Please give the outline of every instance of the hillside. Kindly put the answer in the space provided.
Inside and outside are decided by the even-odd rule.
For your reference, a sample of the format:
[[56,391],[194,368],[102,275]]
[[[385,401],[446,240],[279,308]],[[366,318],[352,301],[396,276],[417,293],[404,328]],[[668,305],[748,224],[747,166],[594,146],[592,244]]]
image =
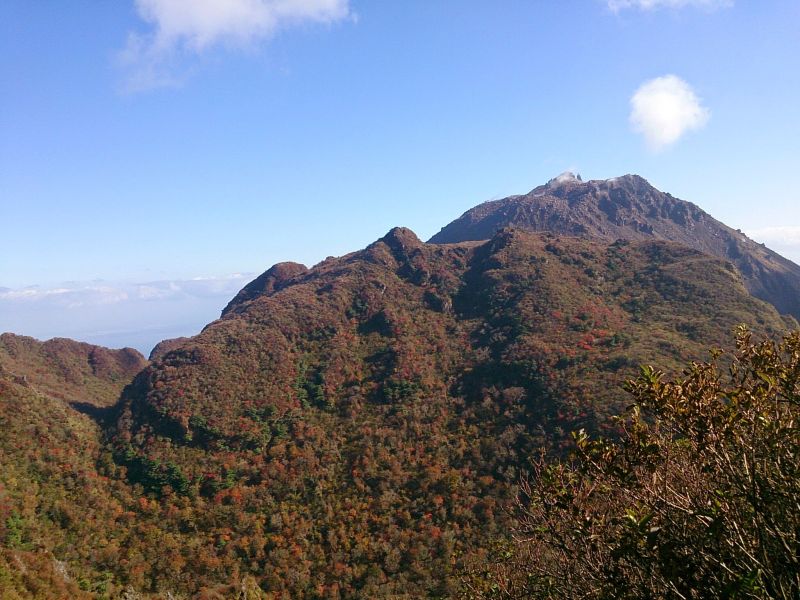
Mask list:
[[64,338],[56,338],[43,342],[30,337],[4,333],[0,337],[0,372],[18,377],[20,381],[51,397],[76,402],[84,402],[100,406],[107,406],[115,403],[122,389],[148,362],[138,351],[131,348],[113,350]]
[[120,543],[125,543],[127,524],[118,518],[124,513],[118,492],[128,487],[99,474],[102,432],[90,417],[75,410],[62,400],[41,394],[17,377],[0,374],[0,598],[12,600],[86,598],[97,597],[89,593],[114,591],[106,564],[116,560],[114,549]]
[[[223,317],[154,362],[124,392],[112,438],[115,459],[153,520],[147,536],[129,554],[139,557],[116,571],[139,589],[173,589],[196,594],[205,586],[248,581],[279,597],[443,597],[456,593],[456,574],[464,556],[475,556],[507,533],[504,506],[530,456],[543,444],[561,453],[573,428],[610,431],[609,417],[626,402],[617,385],[644,361],[675,369],[727,339],[738,322],[772,336],[798,324],[749,294],[739,273],[730,264],[681,245],[664,241],[608,242],[503,229],[485,243],[422,244],[410,230],[396,228],[365,250],[321,263],[310,270],[275,268],[260,278],[261,294],[250,294],[229,306]],[[148,544],[163,536],[171,540],[167,550]]]
[[634,175],[584,182],[570,173],[566,173],[526,194],[484,203],[469,210],[430,239],[431,243],[450,243],[491,238],[496,231],[505,227],[578,236],[612,242],[617,239],[672,241],[734,263],[742,275],[745,285],[753,295],[771,303],[782,313],[800,318],[800,267],[735,230],[714,219],[694,204],[676,198],[655,188],[641,177]]
[[190,339],[186,337],[181,337],[177,338],[167,339],[161,341],[153,347],[148,358],[151,361],[157,360],[167,353],[180,347],[185,342]]
[[124,386],[148,363],[133,349],[114,350],[61,338],[42,342],[29,337],[5,334],[0,337],[0,598],[13,600],[109,597],[108,593],[122,594],[124,587],[108,568],[119,569],[118,545],[136,547],[131,540],[139,535],[133,523],[123,517],[137,505],[128,485],[116,476],[111,454],[103,449],[104,433],[94,418],[104,413],[118,398]]

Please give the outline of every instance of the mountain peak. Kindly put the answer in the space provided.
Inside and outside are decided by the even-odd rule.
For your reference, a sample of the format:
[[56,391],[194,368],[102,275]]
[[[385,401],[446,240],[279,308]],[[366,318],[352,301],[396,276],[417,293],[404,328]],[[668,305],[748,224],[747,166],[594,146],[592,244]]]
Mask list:
[[283,288],[291,279],[307,272],[308,268],[303,264],[292,262],[282,262],[274,265],[254,280],[245,286],[229,303],[222,311],[222,316],[224,316],[240,305],[259,296],[266,294],[270,294]]
[[412,230],[404,227],[394,227],[384,236],[379,241],[386,245],[396,258],[406,257],[410,250],[421,247],[423,243]]
[[380,240],[393,249],[413,247],[421,245],[422,243],[418,237],[412,230],[405,227],[394,227],[384,236]]
[[707,214],[696,205],[660,191],[639,175],[630,174],[603,180],[584,181],[573,172],[565,172],[526,194],[487,202],[470,209],[431,238],[431,243],[455,243],[490,239],[499,230],[509,227],[530,231],[575,236],[612,242],[617,239],[636,240],[659,240],[676,242],[710,255],[730,261],[737,266],[752,294],[775,305],[780,312],[800,317],[800,266],[761,246]]

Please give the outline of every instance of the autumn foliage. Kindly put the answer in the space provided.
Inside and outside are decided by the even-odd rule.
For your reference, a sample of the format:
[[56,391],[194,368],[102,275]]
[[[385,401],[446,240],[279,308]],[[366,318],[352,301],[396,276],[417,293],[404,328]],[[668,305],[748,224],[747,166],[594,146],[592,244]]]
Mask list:
[[473,570],[465,582],[473,597],[538,598],[797,598],[800,593],[800,470],[797,458],[800,451],[800,331],[786,336],[780,344],[769,340],[754,343],[748,330],[741,328],[732,358],[720,353],[711,362],[693,363],[681,378],[667,382],[662,373],[648,366],[626,386],[635,404],[619,421],[623,432],[618,440],[592,439],[578,431],[574,460],[554,463],[537,460],[532,476],[523,480],[517,504],[516,543],[507,547],[497,567]]
[[[364,250],[305,269],[278,269],[226,308],[226,314],[195,337],[167,347],[130,382],[113,408],[87,411],[77,387],[60,397],[30,379],[18,382],[20,362],[7,364],[0,395],[0,577],[22,597],[60,598],[73,592],[32,591],[38,573],[93,597],[304,598],[452,597],[459,593],[465,567],[493,559],[494,547],[510,543],[517,483],[542,445],[561,457],[574,445],[568,432],[582,428],[593,435],[619,435],[621,423],[611,420],[629,402],[618,386],[646,361],[673,373],[723,340],[738,323],[746,322],[765,335],[775,336],[797,324],[748,294],[736,272],[726,262],[665,242],[607,243],[505,230],[487,242],[449,245],[422,244],[409,230],[396,229]],[[40,368],[34,351],[25,369]],[[20,560],[32,581],[20,580]]]

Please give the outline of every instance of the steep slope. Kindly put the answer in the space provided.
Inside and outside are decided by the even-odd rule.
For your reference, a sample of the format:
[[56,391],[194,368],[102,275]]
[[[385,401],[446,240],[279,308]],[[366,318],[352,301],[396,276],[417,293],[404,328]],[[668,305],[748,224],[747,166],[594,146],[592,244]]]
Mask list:
[[99,406],[107,406],[114,403],[125,385],[148,364],[146,360],[138,351],[131,348],[113,350],[64,338],[56,338],[43,342],[30,337],[6,333],[0,335],[0,371],[17,376],[27,384],[52,397],[77,402],[85,402]]
[[[158,504],[143,497],[141,489],[126,482],[124,468],[118,468],[105,445],[102,429],[89,415],[71,408],[67,402],[43,394],[13,376],[0,374],[0,596],[3,600],[158,599],[183,596],[169,594],[186,585],[181,553],[184,547],[205,543],[205,539],[195,540],[189,531],[180,529],[182,513],[162,514]],[[212,586],[208,598],[236,598],[227,585]],[[235,577],[215,575],[214,579],[236,582],[237,591],[246,583]],[[161,574],[153,579],[152,571]]]
[[530,231],[544,231],[610,241],[618,239],[637,240],[661,240],[677,242],[705,253],[733,262],[739,270],[749,291],[755,296],[771,303],[782,313],[800,318],[800,267],[711,217],[694,204],[676,198],[653,187],[644,179],[635,175],[585,182],[567,172],[527,194],[484,203],[468,211],[431,238],[431,243],[450,243],[491,238],[497,230],[510,226]]
[[148,363],[133,349],[113,350],[65,339],[41,342],[29,337],[4,334],[0,338],[0,597],[9,599],[118,598],[131,580],[130,566],[121,572],[121,564],[130,564],[125,548],[134,549],[148,517],[142,514],[136,522],[125,516],[139,505],[129,486],[117,476],[111,453],[104,450],[104,435],[99,424],[90,416],[107,412],[128,382]]
[[724,340],[741,321],[771,335],[797,324],[748,294],[739,274],[729,263],[674,243],[655,241],[611,243],[504,229],[485,243],[422,244],[410,230],[396,229],[364,250],[292,273],[228,308],[224,316],[147,367],[124,392],[113,442],[116,459],[156,520],[154,527],[186,542],[172,547],[169,562],[141,560],[155,552],[146,540],[138,546],[136,581],[152,590],[169,580],[182,592],[198,593],[202,587],[247,580],[278,597],[444,597],[455,592],[453,576],[462,556],[478,554],[505,530],[503,507],[530,455],[544,443],[559,451],[572,428],[609,429],[608,418],[624,401],[616,386],[643,361],[674,368]]
[[[89,591],[109,591],[108,580],[104,573],[107,561],[101,546],[106,545],[118,503],[110,494],[109,485],[98,476],[95,463],[99,456],[101,433],[98,426],[87,416],[72,409],[64,401],[41,394],[17,377],[0,374],[0,597],[12,599],[32,599],[90,598]],[[87,582],[82,591],[79,581]]]

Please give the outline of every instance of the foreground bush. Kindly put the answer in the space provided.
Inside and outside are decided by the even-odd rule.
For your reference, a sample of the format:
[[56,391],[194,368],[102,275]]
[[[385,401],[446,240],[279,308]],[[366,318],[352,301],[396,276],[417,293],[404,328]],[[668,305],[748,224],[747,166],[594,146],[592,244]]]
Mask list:
[[472,571],[466,579],[467,597],[630,598],[800,598],[800,437],[797,424],[800,396],[800,332],[786,336],[781,343],[754,342],[746,329],[739,328],[733,357],[716,352],[711,362],[692,364],[679,381],[666,381],[661,372],[643,366],[640,377],[625,384],[634,401],[628,415],[619,419],[621,434],[617,440],[589,439],[583,431],[575,434],[576,450],[572,461],[552,464],[541,458],[535,462],[532,476],[522,483],[517,505],[516,543],[497,552],[487,572]]

